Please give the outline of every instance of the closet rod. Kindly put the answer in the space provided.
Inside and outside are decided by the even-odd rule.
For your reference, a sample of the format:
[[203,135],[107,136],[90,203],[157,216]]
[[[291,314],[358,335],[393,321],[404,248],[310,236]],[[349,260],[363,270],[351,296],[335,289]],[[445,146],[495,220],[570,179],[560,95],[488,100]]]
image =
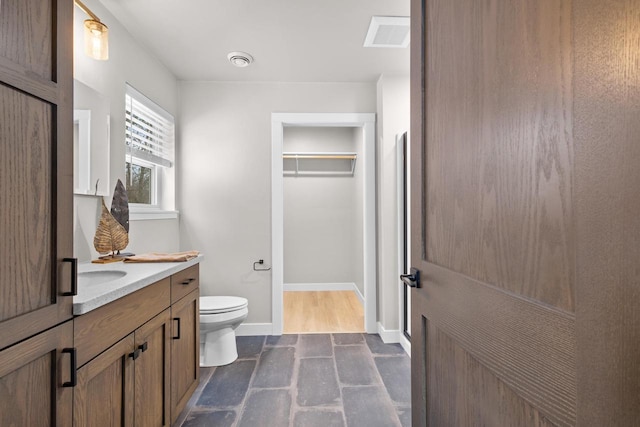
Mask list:
[[345,155],[337,154],[283,154],[283,159],[338,159],[355,160],[357,156],[354,154],[343,154]]

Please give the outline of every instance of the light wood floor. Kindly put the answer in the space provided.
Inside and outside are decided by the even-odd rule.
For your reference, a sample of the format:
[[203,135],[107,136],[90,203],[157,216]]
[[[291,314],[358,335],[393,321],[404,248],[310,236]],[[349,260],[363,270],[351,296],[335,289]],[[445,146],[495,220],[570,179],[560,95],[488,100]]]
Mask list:
[[364,332],[364,313],[362,305],[354,291],[284,291],[284,334],[301,333],[325,333]]

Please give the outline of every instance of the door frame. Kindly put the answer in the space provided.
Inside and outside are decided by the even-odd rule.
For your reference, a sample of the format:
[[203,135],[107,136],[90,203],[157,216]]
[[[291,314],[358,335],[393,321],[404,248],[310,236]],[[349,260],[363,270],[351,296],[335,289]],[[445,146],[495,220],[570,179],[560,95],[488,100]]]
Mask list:
[[376,316],[377,299],[376,282],[376,248],[375,167],[375,113],[272,113],[272,197],[272,335],[279,335],[283,334],[284,232],[284,184],[282,154],[285,127],[344,127],[361,128],[363,132],[363,159],[358,162],[364,173],[363,198],[363,242],[364,314],[365,332],[370,333],[377,333]]

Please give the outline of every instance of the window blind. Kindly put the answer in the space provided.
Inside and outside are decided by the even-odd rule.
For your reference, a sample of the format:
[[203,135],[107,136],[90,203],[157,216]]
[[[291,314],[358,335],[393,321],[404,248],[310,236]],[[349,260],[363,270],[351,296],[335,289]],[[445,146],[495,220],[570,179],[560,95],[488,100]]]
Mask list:
[[125,138],[127,155],[160,166],[171,167],[174,160],[174,118],[168,113],[152,101],[127,84],[125,102]]

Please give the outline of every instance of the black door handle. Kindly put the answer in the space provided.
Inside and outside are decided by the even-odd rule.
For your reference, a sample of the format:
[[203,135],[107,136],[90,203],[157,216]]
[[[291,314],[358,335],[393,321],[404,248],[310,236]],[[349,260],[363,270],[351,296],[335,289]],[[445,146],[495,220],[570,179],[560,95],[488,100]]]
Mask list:
[[138,349],[144,352],[148,349],[148,343],[146,340],[144,343],[138,346]]
[[77,348],[64,348],[61,352],[70,354],[70,366],[71,380],[62,384],[63,387],[75,387],[77,384]]
[[71,292],[62,292],[62,296],[77,296],[77,284],[78,262],[77,258],[63,258],[63,262],[70,262],[72,270],[71,273]]
[[175,339],[180,339],[181,333],[180,334],[180,329],[181,323],[180,325],[181,319],[179,318],[173,318],[173,320],[178,322],[177,325],[177,336],[173,336],[172,339],[177,340]]
[[403,283],[411,287],[419,288],[420,286],[420,276],[419,272],[420,271],[415,268],[411,268],[409,274],[404,274],[400,275],[400,279],[401,279]]

